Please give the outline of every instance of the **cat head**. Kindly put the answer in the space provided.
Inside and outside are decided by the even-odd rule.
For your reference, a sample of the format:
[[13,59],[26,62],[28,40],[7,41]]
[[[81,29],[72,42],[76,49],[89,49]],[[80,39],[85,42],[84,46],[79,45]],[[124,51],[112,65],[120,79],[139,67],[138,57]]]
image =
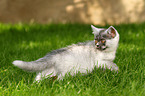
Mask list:
[[110,50],[114,51],[113,50],[115,51],[117,48],[119,39],[119,35],[116,29],[112,26],[111,26],[107,29],[101,28],[97,28],[92,25],[91,26],[93,31],[94,37],[94,42],[96,49],[103,51],[103,50],[107,50],[112,51]]

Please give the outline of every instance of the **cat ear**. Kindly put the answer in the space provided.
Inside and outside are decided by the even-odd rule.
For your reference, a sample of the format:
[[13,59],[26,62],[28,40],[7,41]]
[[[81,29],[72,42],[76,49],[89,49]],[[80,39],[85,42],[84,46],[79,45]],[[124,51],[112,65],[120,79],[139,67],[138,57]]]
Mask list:
[[99,32],[102,30],[99,28],[97,28],[92,25],[91,26],[93,32],[91,32],[95,35],[99,35]]
[[111,26],[106,30],[109,35],[111,35],[112,39],[113,38],[116,36],[117,32],[117,30],[112,26]]

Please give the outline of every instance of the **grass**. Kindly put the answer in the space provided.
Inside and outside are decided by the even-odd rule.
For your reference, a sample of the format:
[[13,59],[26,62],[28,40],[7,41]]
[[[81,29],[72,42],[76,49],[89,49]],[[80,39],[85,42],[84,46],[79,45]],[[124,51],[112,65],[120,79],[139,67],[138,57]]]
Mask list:
[[[110,71],[111,70],[106,70],[105,72],[100,69],[94,69],[94,71],[83,76],[79,72],[75,77],[70,76],[66,76],[63,81],[57,81],[57,80],[53,82],[50,78],[46,79],[41,82],[37,84],[33,83],[36,73],[29,73],[22,70],[12,65],[12,61],[17,60],[15,59],[29,61],[35,60],[41,57],[46,56],[44,55],[52,50],[61,48],[74,43],[81,42],[89,40],[93,40],[93,35],[91,34],[91,30],[90,25],[80,24],[50,24],[46,25],[32,24],[17,24],[13,25],[9,24],[0,24],[0,96],[33,96],[73,96],[80,95],[87,96],[145,96],[145,38],[144,40],[145,34],[145,23],[141,23],[139,24],[127,24],[115,25],[115,27],[118,31],[120,35],[120,39],[119,46],[117,51],[116,58],[114,62],[119,66],[120,70],[118,74]],[[108,25],[103,27],[108,28]]]

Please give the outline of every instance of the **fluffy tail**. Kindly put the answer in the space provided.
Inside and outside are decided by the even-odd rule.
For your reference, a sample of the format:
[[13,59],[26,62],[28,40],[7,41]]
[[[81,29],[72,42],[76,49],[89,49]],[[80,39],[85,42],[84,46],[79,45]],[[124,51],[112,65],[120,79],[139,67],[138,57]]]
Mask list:
[[41,71],[51,66],[48,66],[47,62],[37,62],[39,61],[26,62],[18,60],[16,60],[11,63],[18,67],[24,70],[32,72],[36,72]]

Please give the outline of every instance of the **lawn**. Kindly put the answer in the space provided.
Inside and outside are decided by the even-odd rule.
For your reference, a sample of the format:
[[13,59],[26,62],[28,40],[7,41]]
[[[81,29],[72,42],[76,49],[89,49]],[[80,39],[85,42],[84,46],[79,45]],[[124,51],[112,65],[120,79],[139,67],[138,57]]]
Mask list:
[[[50,78],[46,79],[39,83],[32,83],[36,75],[35,73],[26,72],[12,65],[12,61],[17,60],[32,61],[44,56],[49,52],[53,50],[61,48],[79,42],[84,42],[88,40],[93,40],[93,37],[90,25],[82,24],[48,24],[44,25],[36,24],[17,24],[13,25],[9,24],[0,24],[0,96],[60,96],[77,96],[75,95],[84,96],[145,96],[145,23],[138,24],[129,24],[113,25],[118,31],[120,35],[119,47],[118,47],[116,55],[116,59],[113,61],[119,66],[119,70],[118,74],[113,72],[109,70],[104,71],[101,69],[94,68],[93,72],[82,76],[79,72],[75,77],[69,76],[65,76],[63,81],[56,80],[54,81]],[[95,26],[100,27],[104,27],[106,28],[110,25],[104,26]]]

